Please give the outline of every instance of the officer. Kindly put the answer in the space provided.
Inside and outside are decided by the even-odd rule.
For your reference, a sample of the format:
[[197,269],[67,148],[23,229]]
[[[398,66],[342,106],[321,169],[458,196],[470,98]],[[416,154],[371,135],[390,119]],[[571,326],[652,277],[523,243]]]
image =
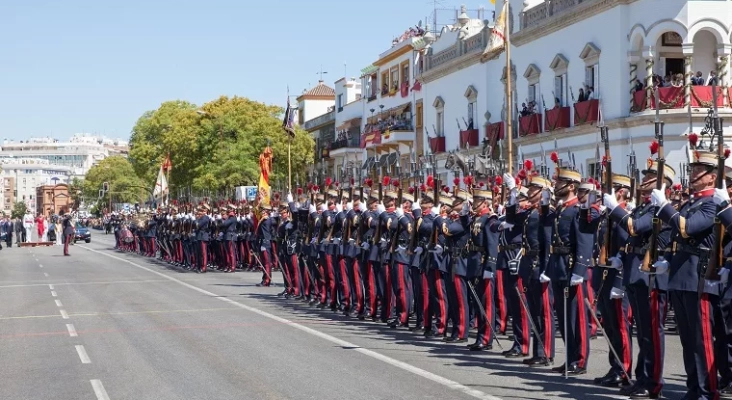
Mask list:
[[493,326],[495,319],[495,274],[498,240],[498,231],[492,227],[498,224],[498,215],[494,212],[492,202],[493,194],[491,190],[473,189],[473,210],[474,215],[470,229],[470,237],[468,245],[468,261],[470,269],[476,269],[480,271],[480,276],[475,279],[478,283],[476,289],[482,307],[477,307],[478,327],[476,341],[468,346],[468,350],[475,351],[491,350],[493,346]]
[[687,206],[683,207],[678,211],[669,203],[663,190],[653,189],[651,196],[651,202],[658,207],[657,216],[671,227],[672,246],[662,259],[655,262],[656,274],[669,273],[668,289],[675,315],[683,351],[683,357],[687,378],[687,397],[704,400],[718,398],[718,385],[713,352],[712,321],[712,300],[706,290],[703,275],[708,265],[709,257],[714,242],[713,227],[718,204],[713,195],[715,191],[715,182],[718,172],[716,154],[704,151],[694,151],[694,158],[691,163],[690,185],[694,193]]
[[467,260],[467,247],[470,236],[470,225],[471,195],[466,191],[458,189],[452,204],[452,209],[448,215],[447,220],[443,220],[441,229],[447,238],[447,245],[449,257],[449,270],[450,278],[448,284],[448,292],[451,296],[450,304],[452,304],[451,317],[453,321],[453,329],[450,336],[445,338],[444,342],[467,343],[470,320],[470,315],[467,279],[469,272]]
[[[572,375],[585,374],[589,355],[589,333],[588,311],[585,305],[587,269],[591,263],[594,237],[594,230],[584,226],[587,220],[579,219],[580,205],[576,193],[581,180],[580,173],[571,169],[558,167],[554,193],[557,199],[557,207],[553,212],[549,209],[546,201],[542,203],[542,224],[551,226],[550,236],[551,245],[546,277],[552,282],[555,299],[555,309],[566,349],[567,359],[565,365],[553,368],[552,371]],[[543,196],[547,196],[546,188]]]
[[[720,290],[718,311],[715,316],[714,330],[715,340],[715,346],[718,352],[715,356],[715,362],[721,378],[720,385],[720,394],[722,398],[732,398],[732,383],[730,378],[732,365],[730,346],[732,346],[732,338],[730,334],[732,330],[732,289],[729,280],[730,261],[719,271],[720,278],[719,282]],[[730,192],[732,192],[732,169],[729,165],[730,159],[726,160],[725,177],[726,189],[715,189],[715,198],[720,204],[720,210],[718,217],[725,228],[725,257],[729,261],[732,254],[732,210],[730,206]],[[722,345],[717,347],[718,341]]]

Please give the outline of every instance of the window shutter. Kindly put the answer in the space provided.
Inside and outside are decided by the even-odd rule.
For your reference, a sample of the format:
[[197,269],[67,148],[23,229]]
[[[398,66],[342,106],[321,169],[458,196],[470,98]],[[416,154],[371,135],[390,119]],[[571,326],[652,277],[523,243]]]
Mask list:
[[593,68],[590,66],[585,68],[585,80],[582,87],[584,88],[584,85],[590,85],[592,84],[593,74]]
[[[555,97],[559,99],[560,105],[563,105],[563,95],[562,86],[563,88],[562,81],[563,81],[562,76],[556,76],[555,79],[555,84],[554,93]],[[552,99],[552,104],[554,103],[555,99]]]
[[593,85],[595,94],[595,98],[599,98],[600,89],[599,86],[600,81],[599,78],[599,64],[595,64],[593,67],[594,74],[593,77]]

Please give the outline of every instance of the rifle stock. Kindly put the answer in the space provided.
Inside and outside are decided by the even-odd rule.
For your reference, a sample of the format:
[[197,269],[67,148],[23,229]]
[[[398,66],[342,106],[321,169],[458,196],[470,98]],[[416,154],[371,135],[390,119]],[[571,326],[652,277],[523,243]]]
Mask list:
[[[658,238],[662,229],[663,223],[658,217],[654,217],[653,222],[653,227],[647,250],[642,263],[640,267],[643,272],[651,273],[655,273],[655,267],[652,266],[658,259]],[[655,128],[656,132],[656,137],[659,145],[658,148],[656,186],[656,190],[662,190],[664,185],[665,177],[665,162],[664,155],[663,132],[663,122],[658,121]],[[653,289],[653,277],[649,277],[649,289]]]
[[[609,194],[613,193],[613,181],[612,162],[609,141],[608,128],[604,125],[601,129],[601,135],[604,141],[605,163],[604,175],[603,180],[604,192]],[[613,223],[609,211],[605,217],[606,225],[602,245],[601,245],[598,257],[598,263],[600,267],[608,267],[608,254],[611,250],[613,239],[612,235],[613,231]]]
[[[707,267],[704,274],[704,278],[710,280],[719,280],[719,273],[720,269],[724,264],[724,242],[725,228],[718,217],[715,217],[713,232],[713,244]],[[722,128],[723,119],[716,117],[716,101],[715,103],[715,116],[712,121],[715,135],[717,135],[717,174],[715,184],[716,189],[724,189],[725,180],[725,167],[724,144]],[[716,90],[712,91],[716,94]]]
[[[373,238],[373,245],[378,245],[381,239],[381,223],[378,223],[377,225],[375,234]],[[382,201],[383,197],[383,184],[379,182],[378,187],[378,195],[379,201]]]

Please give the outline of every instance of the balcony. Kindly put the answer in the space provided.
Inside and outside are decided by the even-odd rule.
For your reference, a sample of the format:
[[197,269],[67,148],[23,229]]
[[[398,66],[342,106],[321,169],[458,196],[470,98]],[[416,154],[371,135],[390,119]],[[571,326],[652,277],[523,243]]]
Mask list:
[[363,149],[367,149],[375,147],[381,143],[382,136],[380,131],[376,130],[366,133],[362,134],[360,137],[360,147]]
[[491,143],[495,144],[495,141],[504,139],[505,131],[505,125],[504,121],[501,121],[486,125],[486,138],[491,141]]
[[519,136],[523,136],[534,135],[539,133],[543,130],[541,129],[542,121],[541,114],[530,114],[530,115],[519,117]]
[[599,113],[599,100],[595,99],[585,101],[581,102],[574,103],[574,126],[594,123],[598,121]]
[[381,136],[381,144],[393,144],[409,142],[414,142],[415,138],[415,134],[413,128],[410,126],[403,126],[393,129],[388,129],[383,132]]
[[445,138],[446,137],[443,136],[439,137],[429,138],[429,142],[430,150],[433,154],[443,153],[446,151]]
[[475,129],[468,130],[460,130],[460,149],[464,148],[475,147],[479,145],[479,130]]
[[[644,90],[636,91],[633,95],[633,104],[631,108],[631,112],[641,112],[648,109],[652,110],[661,109],[681,109],[686,107],[684,100],[684,87],[662,87],[658,89],[659,95],[659,106],[656,105],[655,96],[648,98],[649,94],[649,90]],[[712,86],[691,86],[691,93],[690,100],[692,108],[709,108],[713,107],[712,90]],[[724,88],[717,87],[717,103],[718,107],[724,107]],[[728,99],[732,92],[729,88],[728,91]]]
[[545,113],[544,128],[545,132],[551,132],[558,129],[568,128],[571,126],[570,111],[570,107],[556,107],[550,110],[546,110]]
[[307,131],[312,131],[318,127],[325,125],[329,123],[333,123],[335,120],[335,110],[332,110],[327,113],[307,121],[303,124],[303,128]]
[[360,135],[356,134],[352,134],[351,136],[345,139],[337,140],[333,142],[330,148],[330,156],[334,157],[349,153],[356,151],[360,151],[361,147],[361,140]]

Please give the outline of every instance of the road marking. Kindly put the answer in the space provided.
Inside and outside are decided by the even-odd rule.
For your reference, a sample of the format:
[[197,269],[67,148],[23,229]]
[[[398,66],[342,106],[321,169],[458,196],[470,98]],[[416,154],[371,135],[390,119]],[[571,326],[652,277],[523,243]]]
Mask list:
[[[116,281],[106,281],[84,282],[57,283],[56,285],[100,285],[123,284],[151,283],[171,283],[167,280],[163,280],[157,279],[159,280]],[[48,285],[53,290],[53,285],[49,285],[45,283],[38,283],[36,284],[24,284],[4,285],[0,285],[0,288],[22,288]]]
[[84,364],[88,364],[92,363],[83,345],[76,345],[75,347],[78,354],[83,365]]
[[50,290],[54,290],[54,285],[52,284],[50,284],[48,285]]
[[51,291],[52,298],[53,297],[57,297],[57,292],[55,291]]
[[65,310],[61,309],[60,312],[61,315],[63,319],[69,319],[69,315],[67,314]]
[[44,273],[44,277],[48,277],[49,276],[48,273]]
[[110,400],[110,399],[100,380],[91,380],[91,384],[95,394],[97,398],[97,400]]
[[122,258],[84,246],[78,246],[84,249],[118,260],[159,276],[205,295],[215,298],[259,315],[276,321],[340,346],[347,348],[395,367],[432,381],[451,389],[479,399],[488,400],[502,400],[502,399],[463,385],[459,383],[401,361],[392,358],[371,350],[362,348],[354,344],[300,324],[264,311],[215,294],[175,278]]
[[60,300],[55,300],[55,302],[58,307],[62,307],[63,306]]
[[43,268],[43,265],[41,264],[38,265],[40,266],[38,267]]
[[[236,307],[222,307],[218,308],[193,309],[171,310],[153,310],[143,311],[121,312],[98,313],[94,312],[82,313],[76,313],[68,314],[68,316],[81,317],[110,316],[122,315],[145,314],[183,313],[203,312],[222,311],[241,311],[241,309]],[[18,316],[0,317],[0,321],[3,320],[28,319],[41,318],[51,318],[58,317],[58,314],[53,314],[51,315],[32,315]]]
[[73,324],[66,324],[67,329],[70,337],[77,337],[78,335],[78,334]]

